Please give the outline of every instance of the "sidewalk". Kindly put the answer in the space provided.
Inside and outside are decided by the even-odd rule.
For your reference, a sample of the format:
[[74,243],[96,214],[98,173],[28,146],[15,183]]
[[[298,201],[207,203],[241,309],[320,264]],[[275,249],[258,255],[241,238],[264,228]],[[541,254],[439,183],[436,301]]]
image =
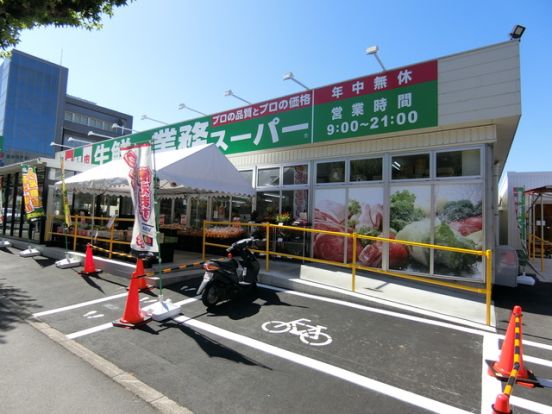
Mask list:
[[[366,272],[359,272],[355,279],[355,292],[352,291],[352,276],[350,271],[306,262],[302,264],[283,261],[271,260],[269,272],[265,271],[265,260],[260,260],[261,264],[260,281],[262,283],[324,296],[328,296],[344,300],[360,303],[368,306],[372,303],[377,303],[401,310],[411,312],[430,317],[442,319],[469,326],[486,329],[486,308],[484,295],[433,285],[413,282],[395,277],[379,275]],[[491,326],[495,326],[494,308],[491,304]]]
[[111,414],[132,413],[159,413],[152,405],[115,382],[80,357],[68,351],[39,331],[24,319],[30,316],[16,301],[18,297],[16,289],[6,286],[0,281],[0,364],[2,371],[0,378],[0,390],[1,412],[22,414],[49,413]]

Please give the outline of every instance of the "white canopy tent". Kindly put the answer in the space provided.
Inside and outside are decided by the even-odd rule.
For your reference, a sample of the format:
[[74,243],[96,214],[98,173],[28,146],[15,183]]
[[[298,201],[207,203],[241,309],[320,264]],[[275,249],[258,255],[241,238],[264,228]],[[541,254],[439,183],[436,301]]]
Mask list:
[[[252,196],[255,190],[241,175],[233,165],[217,148],[213,143],[189,148],[155,153],[155,165],[157,177],[160,181],[159,197],[164,197],[185,193],[211,193],[241,195]],[[98,194],[131,194],[127,179],[129,169],[124,160],[120,159],[90,169],[66,179],[65,183],[67,190],[71,191]],[[62,181],[58,181],[55,186],[60,186]]]

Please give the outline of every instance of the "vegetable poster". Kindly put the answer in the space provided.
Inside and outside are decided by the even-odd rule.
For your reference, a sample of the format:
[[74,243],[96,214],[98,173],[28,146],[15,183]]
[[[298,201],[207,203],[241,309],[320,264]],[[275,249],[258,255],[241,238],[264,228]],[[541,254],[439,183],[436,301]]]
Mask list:
[[[431,217],[431,186],[407,186],[392,189],[390,200],[390,226],[396,233],[396,239],[474,250],[481,250],[483,242],[481,188],[480,184],[441,184],[435,186],[435,215]],[[480,256],[435,249],[432,257],[430,249],[416,246],[407,246],[408,260],[401,266],[394,266],[390,262],[390,268],[401,268],[408,271],[426,273],[430,273],[430,261],[433,260],[433,273],[438,275],[481,279],[481,260]]]
[[[474,250],[481,250],[483,246],[482,213],[482,197],[481,184],[455,184],[391,185],[388,211],[384,206],[384,187],[358,187],[334,189],[317,189],[314,198],[314,229],[351,233]],[[382,268],[383,258],[388,257],[389,269],[424,274],[476,279],[482,279],[482,262],[480,256],[394,243],[385,243],[359,238],[356,247],[358,264],[369,267]],[[314,258],[340,262],[352,262],[352,238],[331,234],[316,234],[313,240]],[[389,235],[384,232],[385,214],[389,214]]]
[[[431,243],[432,222],[430,214],[431,208],[431,187],[427,185],[393,186],[390,195],[390,238],[426,243]],[[406,270],[411,272],[430,273],[430,249],[426,248],[401,245],[394,250],[400,249],[400,260],[390,260],[390,269]]]
[[[480,184],[442,184],[435,187],[436,204],[436,215],[434,232],[435,244],[481,251],[484,245],[483,236],[482,193]],[[482,279],[482,263],[481,256],[443,251],[435,251],[435,273],[440,274]]]

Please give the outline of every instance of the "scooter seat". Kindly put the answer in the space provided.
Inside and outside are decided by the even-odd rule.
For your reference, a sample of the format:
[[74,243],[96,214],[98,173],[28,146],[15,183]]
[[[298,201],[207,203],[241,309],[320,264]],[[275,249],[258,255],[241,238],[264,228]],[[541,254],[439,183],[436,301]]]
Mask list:
[[226,269],[235,271],[238,267],[238,265],[236,261],[232,259],[222,259],[220,260],[213,260],[213,262],[217,263],[220,267]]

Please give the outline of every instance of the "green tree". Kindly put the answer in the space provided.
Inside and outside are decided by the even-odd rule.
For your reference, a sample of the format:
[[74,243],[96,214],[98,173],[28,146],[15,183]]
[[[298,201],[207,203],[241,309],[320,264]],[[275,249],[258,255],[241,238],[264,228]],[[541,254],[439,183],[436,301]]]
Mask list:
[[113,8],[125,5],[134,0],[0,0],[0,55],[5,56],[9,54],[8,50],[17,45],[20,39],[21,30],[42,26],[53,25],[57,27],[67,26],[74,27],[81,27],[89,30],[102,28],[101,20],[104,15],[113,16]]

